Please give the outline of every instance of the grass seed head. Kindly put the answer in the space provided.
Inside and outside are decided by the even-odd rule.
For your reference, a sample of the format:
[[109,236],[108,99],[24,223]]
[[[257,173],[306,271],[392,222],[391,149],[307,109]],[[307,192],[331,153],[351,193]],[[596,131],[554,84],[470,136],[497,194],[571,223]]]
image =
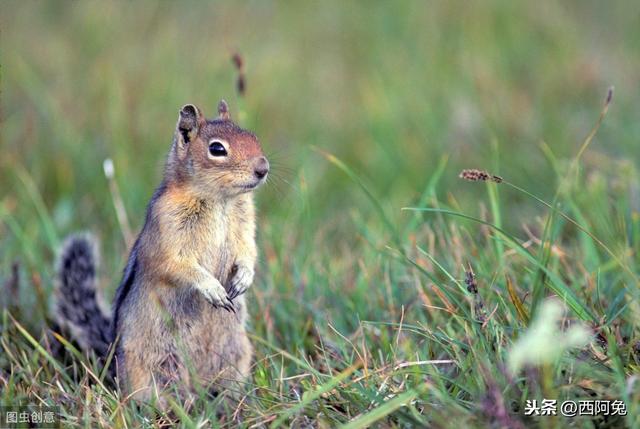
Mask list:
[[243,60],[242,56],[238,53],[237,52],[232,55],[232,61],[237,69],[239,71],[243,70]]
[[481,181],[486,181],[484,182],[491,181],[497,183],[501,183],[503,180],[501,176],[493,175],[484,170],[472,169],[465,169],[460,173],[459,177],[465,180],[474,182]]
[[470,293],[477,294],[478,292],[477,284],[475,278],[475,276],[470,267],[469,269],[465,271],[465,283],[467,287],[467,289]]
[[237,91],[240,97],[244,96],[246,92],[246,82],[244,70],[244,62],[243,57],[237,52],[233,54],[231,59],[238,73],[237,77],[236,86]]

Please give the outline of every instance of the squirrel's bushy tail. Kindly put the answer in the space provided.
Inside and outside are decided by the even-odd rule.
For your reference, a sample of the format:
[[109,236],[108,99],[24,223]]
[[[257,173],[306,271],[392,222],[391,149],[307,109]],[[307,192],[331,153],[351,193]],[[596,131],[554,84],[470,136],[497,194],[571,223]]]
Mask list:
[[56,275],[55,306],[55,317],[57,321],[85,351],[94,351],[98,357],[105,357],[112,341],[111,336],[110,317],[99,301],[99,295],[96,288],[97,256],[97,246],[95,241],[89,234],[77,234],[67,238],[62,248],[59,258]]

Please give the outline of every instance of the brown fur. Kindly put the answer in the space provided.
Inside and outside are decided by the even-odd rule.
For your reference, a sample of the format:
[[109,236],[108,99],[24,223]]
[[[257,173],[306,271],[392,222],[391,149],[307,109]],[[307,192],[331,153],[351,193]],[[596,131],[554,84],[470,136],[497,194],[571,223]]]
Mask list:
[[[118,339],[116,358],[118,380],[124,389],[139,398],[150,398],[178,382],[188,389],[194,382],[217,389],[228,388],[236,389],[249,374],[252,349],[245,331],[247,309],[243,293],[252,282],[257,253],[255,241],[255,215],[251,191],[265,180],[268,164],[254,135],[240,128],[228,119],[228,109],[221,103],[218,120],[206,120],[195,106],[187,105],[181,110],[173,143],[167,161],[164,180],[149,204],[145,224],[133,248],[114,304],[113,333]],[[228,155],[223,157],[209,155],[209,145],[214,141],[227,146]]]

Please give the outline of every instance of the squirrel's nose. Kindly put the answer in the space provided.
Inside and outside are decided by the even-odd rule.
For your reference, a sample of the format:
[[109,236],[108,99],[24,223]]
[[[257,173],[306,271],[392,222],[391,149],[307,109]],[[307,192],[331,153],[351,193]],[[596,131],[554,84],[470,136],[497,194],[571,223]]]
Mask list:
[[269,163],[267,159],[263,156],[258,159],[254,168],[254,172],[257,178],[261,179],[265,177],[269,171]]

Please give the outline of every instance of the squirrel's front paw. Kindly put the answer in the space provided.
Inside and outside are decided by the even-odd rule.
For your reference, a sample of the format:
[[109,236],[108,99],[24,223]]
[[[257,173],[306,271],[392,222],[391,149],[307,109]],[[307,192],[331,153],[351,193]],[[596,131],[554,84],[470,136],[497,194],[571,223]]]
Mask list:
[[235,309],[231,300],[227,297],[227,293],[226,291],[219,281],[214,278],[206,281],[202,284],[198,285],[198,289],[213,306],[217,308],[223,308],[230,312],[235,312]]
[[244,265],[238,265],[236,270],[233,276],[230,280],[229,285],[230,286],[227,295],[230,300],[234,299],[238,296],[246,292],[253,282],[254,278],[254,270],[251,268]]

